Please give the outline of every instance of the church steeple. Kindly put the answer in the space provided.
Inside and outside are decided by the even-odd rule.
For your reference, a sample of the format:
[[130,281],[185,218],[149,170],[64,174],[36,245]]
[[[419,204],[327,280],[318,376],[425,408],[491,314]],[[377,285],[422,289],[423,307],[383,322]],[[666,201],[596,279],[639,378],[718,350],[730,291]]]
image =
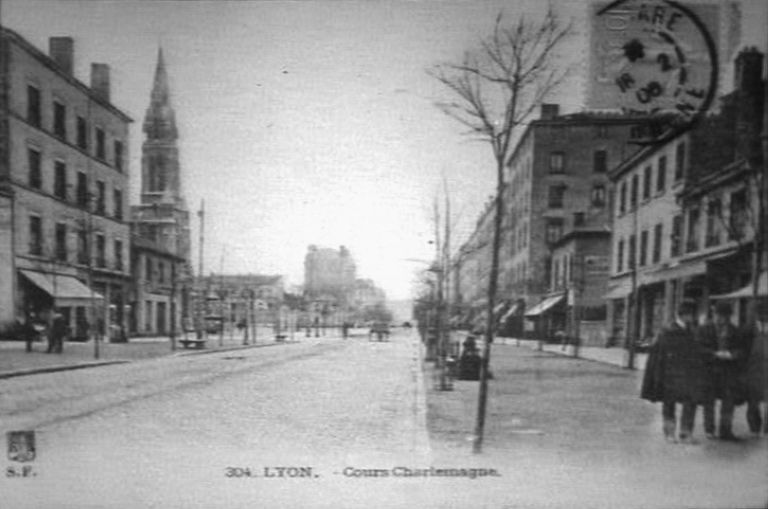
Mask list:
[[170,90],[162,47],[159,47],[157,61],[151,95],[150,104],[146,112],[143,130],[146,134],[149,140],[168,141],[176,140],[178,135],[176,127],[175,114],[170,101]]

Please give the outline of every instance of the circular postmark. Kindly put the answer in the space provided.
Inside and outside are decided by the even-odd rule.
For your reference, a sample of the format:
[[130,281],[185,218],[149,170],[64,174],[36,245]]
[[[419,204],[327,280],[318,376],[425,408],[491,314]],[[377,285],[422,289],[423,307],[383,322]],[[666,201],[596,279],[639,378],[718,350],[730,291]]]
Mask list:
[[601,48],[605,83],[612,101],[626,114],[652,116],[653,120],[643,134],[633,142],[644,145],[665,143],[694,127],[711,106],[716,94],[718,78],[718,62],[716,46],[704,20],[717,27],[717,5],[699,5],[688,7],[672,0],[617,0],[597,10],[596,38],[608,41]]

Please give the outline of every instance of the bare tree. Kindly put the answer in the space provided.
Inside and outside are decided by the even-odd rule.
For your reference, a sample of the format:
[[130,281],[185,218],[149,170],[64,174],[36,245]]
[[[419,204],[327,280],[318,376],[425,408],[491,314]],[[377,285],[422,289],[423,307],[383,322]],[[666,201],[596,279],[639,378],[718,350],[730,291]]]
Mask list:
[[469,129],[467,134],[490,144],[496,165],[495,215],[490,279],[488,290],[488,308],[483,361],[481,367],[478,409],[473,445],[474,452],[481,453],[487,397],[487,378],[491,344],[494,334],[494,311],[498,283],[499,251],[503,207],[504,169],[514,150],[513,143],[519,131],[534,110],[567,76],[569,68],[556,65],[556,50],[572,31],[572,24],[562,22],[550,5],[543,18],[537,22],[521,17],[508,26],[501,13],[497,16],[492,34],[481,40],[478,49],[466,52],[462,64],[442,64],[429,71],[430,75],[447,87],[453,97],[450,101],[437,103],[438,108]]

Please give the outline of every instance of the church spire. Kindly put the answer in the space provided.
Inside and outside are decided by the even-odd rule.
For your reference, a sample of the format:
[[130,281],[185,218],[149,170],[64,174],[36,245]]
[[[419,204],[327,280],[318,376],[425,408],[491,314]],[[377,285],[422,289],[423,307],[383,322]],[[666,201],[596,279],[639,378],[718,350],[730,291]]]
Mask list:
[[146,112],[143,129],[149,139],[168,141],[177,139],[177,135],[175,119],[175,114],[170,103],[170,90],[163,51],[162,47],[159,47],[154,79],[151,95],[150,104]]
[[162,47],[159,47],[153,87],[151,94],[151,104],[169,105],[170,99],[168,80]]

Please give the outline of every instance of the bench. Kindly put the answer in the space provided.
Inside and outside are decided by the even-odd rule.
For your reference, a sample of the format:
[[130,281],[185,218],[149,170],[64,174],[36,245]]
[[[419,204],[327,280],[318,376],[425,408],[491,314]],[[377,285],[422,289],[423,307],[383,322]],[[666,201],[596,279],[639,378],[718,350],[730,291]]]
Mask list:
[[204,339],[180,339],[179,341],[184,348],[189,348],[200,349],[204,348],[206,340]]

